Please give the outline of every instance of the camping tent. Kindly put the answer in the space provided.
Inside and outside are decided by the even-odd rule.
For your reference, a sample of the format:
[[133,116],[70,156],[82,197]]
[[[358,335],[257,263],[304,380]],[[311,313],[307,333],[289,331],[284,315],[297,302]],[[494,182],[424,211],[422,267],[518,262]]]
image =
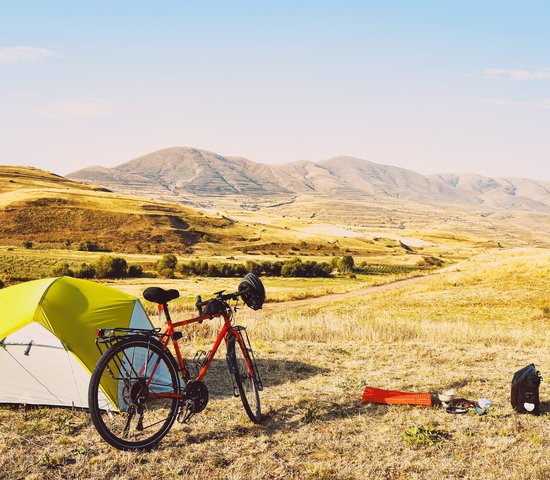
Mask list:
[[[132,296],[115,289],[93,282],[66,277],[60,277],[32,281],[0,290],[0,403],[16,403],[63,406],[88,407],[87,392],[90,374],[101,355],[95,344],[96,329],[120,327],[141,328],[153,328],[139,300]],[[118,399],[110,396],[115,404]]]

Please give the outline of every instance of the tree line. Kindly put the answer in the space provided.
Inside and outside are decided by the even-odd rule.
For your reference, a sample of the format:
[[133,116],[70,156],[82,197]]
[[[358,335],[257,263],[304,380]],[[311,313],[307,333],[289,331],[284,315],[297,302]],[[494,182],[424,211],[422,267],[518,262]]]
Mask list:
[[[265,276],[284,277],[301,277],[305,278],[330,277],[335,270],[341,273],[351,273],[354,268],[354,261],[352,256],[336,257],[330,262],[303,261],[298,258],[282,261],[257,261],[249,260],[242,264],[236,263],[210,262],[203,260],[195,260],[179,264],[176,256],[172,254],[164,254],[156,265],[156,274],[161,277],[168,278],[175,278],[176,273],[185,276],[224,277],[241,277],[248,273]],[[139,277],[143,276],[143,267],[139,265],[128,265],[124,258],[103,255],[93,263],[82,262],[76,265],[71,265],[67,262],[63,261],[56,263],[49,272],[53,276],[69,276],[78,278],[89,279]]]
[[141,277],[143,273],[143,269],[141,265],[128,265],[125,259],[121,257],[115,257],[104,255],[97,259],[97,261],[92,264],[84,262],[72,267],[68,262],[58,262],[52,268],[50,274],[55,277],[62,276],[68,276],[85,279],[100,278],[113,278],[136,277]]
[[248,273],[266,276],[299,277],[311,278],[316,277],[330,277],[335,269],[342,273],[351,273],[354,264],[353,257],[348,255],[341,258],[336,257],[330,262],[303,261],[298,258],[282,261],[257,261],[249,260],[242,264],[218,262],[210,262],[203,260],[195,260],[178,265],[178,260],[175,255],[167,254],[162,257],[157,264],[156,269],[159,275],[166,278],[174,278],[175,274],[179,273],[185,276],[191,275],[213,277],[240,277]]

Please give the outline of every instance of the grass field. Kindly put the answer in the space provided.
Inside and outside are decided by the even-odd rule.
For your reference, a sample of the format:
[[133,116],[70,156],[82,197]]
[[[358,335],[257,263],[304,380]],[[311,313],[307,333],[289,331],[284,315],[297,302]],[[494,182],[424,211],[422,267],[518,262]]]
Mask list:
[[[123,257],[129,265],[142,265],[146,278],[157,276],[156,265],[161,255],[123,253],[111,252],[90,252],[74,250],[33,248],[28,249],[18,246],[0,246],[0,278],[7,283],[16,283],[51,276],[52,267],[60,262],[68,263],[70,267],[77,267],[82,263],[94,264],[100,256],[107,255],[117,257]],[[368,261],[369,268],[374,270],[367,275],[358,275],[358,283],[370,277],[380,277],[405,276],[429,270],[416,264],[423,262],[423,255],[394,255],[374,257],[355,257],[357,263],[364,261]],[[214,256],[178,255],[179,264],[199,259],[209,262],[218,263],[236,263],[244,265],[247,260],[258,261],[264,260],[275,261],[282,261],[301,256],[272,257],[240,254],[228,256]],[[303,257],[304,260],[311,260],[319,262],[330,262],[332,257],[313,257]],[[450,255],[444,260],[447,265],[455,262],[456,258]]]
[[[550,479],[550,390],[546,381],[541,387],[544,417],[515,415],[508,402],[512,373],[533,361],[546,377],[550,369],[550,251],[539,248],[489,251],[408,285],[341,301],[286,308],[284,302],[263,311],[241,311],[238,320],[248,326],[266,387],[262,394],[264,421],[260,426],[249,423],[238,400],[232,397],[223,353],[214,363],[212,375],[206,378],[212,398],[207,408],[187,426],[176,425],[155,451],[144,453],[117,452],[99,439],[86,413],[57,409],[0,409],[0,478],[187,478],[440,479]],[[436,393],[452,388],[468,399],[483,397],[493,400],[493,408],[486,416],[448,414],[440,407],[362,405],[359,400],[364,386]],[[188,280],[173,285],[186,291],[177,314],[183,314],[195,294],[231,286],[232,279]],[[328,287],[322,283],[266,279],[267,292],[288,300],[300,288],[314,292]],[[186,338],[188,357],[212,339],[214,321],[207,323]],[[145,284],[122,281],[115,286],[137,294]],[[345,281],[340,288],[354,290],[354,283]]]
[[325,222],[342,224],[356,231],[378,232],[391,231],[400,232],[402,236],[419,236],[426,241],[430,236],[443,242],[456,236],[474,238],[494,245],[517,246],[531,245],[550,248],[550,227],[549,214],[542,212],[526,212],[510,210],[497,211],[485,208],[483,205],[457,208],[456,206],[438,204],[434,205],[422,204],[402,199],[379,198],[371,199],[343,198],[328,198],[320,196],[315,198],[308,197],[298,198],[289,204],[263,210],[250,215],[258,219],[265,218],[265,214],[306,222],[313,225]]

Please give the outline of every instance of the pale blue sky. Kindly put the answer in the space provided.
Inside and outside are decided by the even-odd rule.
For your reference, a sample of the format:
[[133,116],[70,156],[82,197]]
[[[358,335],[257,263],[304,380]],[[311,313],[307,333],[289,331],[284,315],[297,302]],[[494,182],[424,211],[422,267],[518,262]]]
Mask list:
[[64,174],[91,164],[113,166],[162,147],[191,146],[268,163],[279,163],[303,159],[318,160],[338,155],[349,155],[427,173],[452,172],[476,172],[493,176],[522,176],[550,181],[550,1],[336,1],[332,2],[146,1],[0,1],[0,163],[31,165]]

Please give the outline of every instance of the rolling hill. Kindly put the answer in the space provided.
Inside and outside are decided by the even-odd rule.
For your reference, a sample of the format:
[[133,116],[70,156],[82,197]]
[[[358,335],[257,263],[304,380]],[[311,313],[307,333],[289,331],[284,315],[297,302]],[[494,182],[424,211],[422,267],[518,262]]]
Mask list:
[[[243,260],[250,259],[258,260],[258,255],[268,259],[291,258],[300,255],[325,260],[348,253],[364,257],[376,255],[382,258],[392,256],[409,264],[421,260],[421,256],[413,258],[397,246],[397,241],[374,242],[369,236],[346,230],[342,233],[330,234],[308,230],[311,221],[290,220],[281,217],[259,218],[236,215],[230,217],[225,214],[197,209],[176,203],[113,192],[105,188],[73,181],[35,168],[0,166],[0,245],[6,248],[19,247],[25,242],[32,242],[34,249],[78,250],[81,242],[92,242],[94,250],[153,255],[164,253],[173,253],[191,258]],[[475,240],[460,240],[466,249],[478,247]],[[439,254],[439,247],[428,247],[428,255]]]
[[424,175],[402,168],[379,164],[356,158],[343,156],[317,162],[303,161],[274,165],[263,164],[239,157],[228,157],[195,148],[175,147],[153,152],[113,168],[89,167],[70,174],[70,178],[92,182],[120,192],[143,195],[205,207],[216,206],[233,202],[245,208],[298,197],[334,197],[354,199],[404,199],[430,205],[448,204],[502,210],[511,209],[550,213],[550,182],[513,178],[492,178],[474,174],[454,174]]
[[253,230],[243,225],[236,226],[234,221],[216,214],[211,214],[180,205],[110,192],[108,189],[80,183],[35,168],[0,166],[0,236],[2,245],[17,245],[24,241],[31,241],[36,245],[58,248],[75,248],[80,241],[89,241],[106,250],[147,253],[183,252],[193,249],[201,242],[232,243],[243,235],[254,235]]

